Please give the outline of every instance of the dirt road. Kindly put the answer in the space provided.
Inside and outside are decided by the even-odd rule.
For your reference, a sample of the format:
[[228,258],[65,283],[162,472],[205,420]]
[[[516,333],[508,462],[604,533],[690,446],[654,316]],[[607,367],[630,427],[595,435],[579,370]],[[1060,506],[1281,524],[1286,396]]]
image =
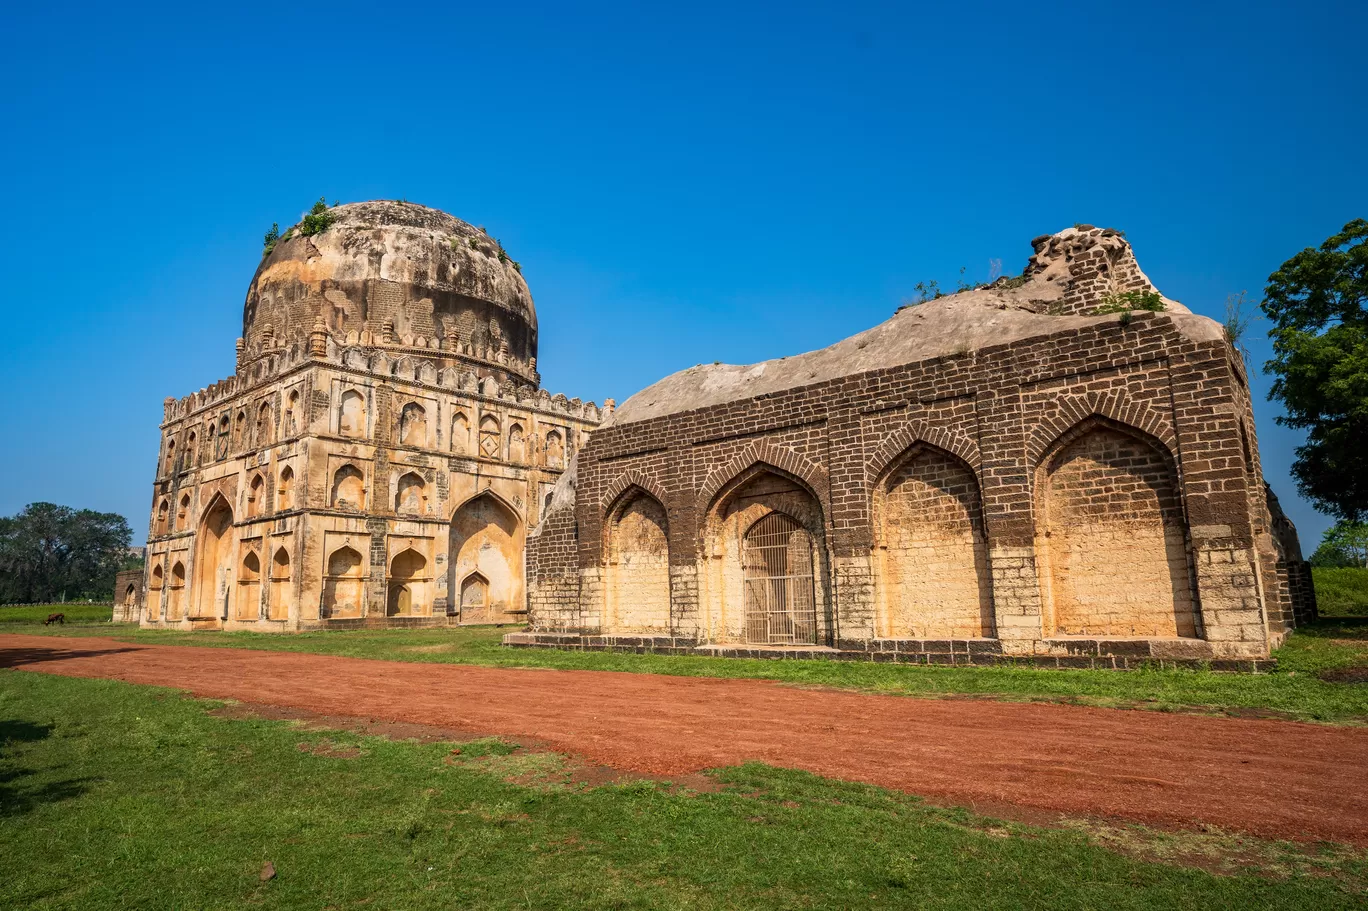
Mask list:
[[1319,838],[1368,844],[1368,730],[1265,720],[1244,720],[1054,705],[878,696],[796,688],[763,681],[672,677],[610,672],[505,669],[393,662],[237,649],[134,645],[109,639],[0,635],[0,666],[70,676],[108,678],[180,688],[193,694],[392,722],[427,724],[469,732],[535,738],[596,764],[638,773],[679,774],[752,760],[895,788],[943,801],[990,809],[1004,805],[1069,814],[1112,816],[1169,826],[1208,823],[1267,837]]

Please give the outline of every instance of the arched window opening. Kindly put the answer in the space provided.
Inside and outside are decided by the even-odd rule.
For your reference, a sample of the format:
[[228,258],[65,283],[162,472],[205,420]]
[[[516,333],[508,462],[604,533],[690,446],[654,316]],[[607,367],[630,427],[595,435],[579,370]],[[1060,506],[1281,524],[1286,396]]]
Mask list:
[[564,440],[562,434],[557,430],[552,430],[547,433],[545,450],[546,454],[545,460],[547,467],[557,469],[564,468]]
[[426,411],[419,403],[411,402],[403,406],[400,418],[398,435],[400,444],[405,446],[422,447],[427,445],[427,424]]
[[299,412],[299,391],[291,391],[287,398],[283,424],[283,432],[286,437],[294,436],[297,431],[297,416]]
[[148,621],[156,621],[160,619],[162,591],[164,583],[164,573],[161,559],[157,557],[157,561],[151,568],[148,581],[148,596],[146,606],[146,613]]
[[496,459],[500,457],[501,443],[501,430],[499,420],[492,415],[486,415],[481,418],[480,427],[480,438],[479,447],[481,456],[490,459]]
[[512,462],[521,464],[527,461],[526,456],[525,433],[520,423],[513,423],[509,430],[508,459]]
[[334,475],[331,498],[331,503],[334,507],[359,510],[365,508],[365,492],[363,474],[355,466],[348,464],[338,469]]
[[452,452],[461,455],[466,455],[470,453],[470,421],[464,412],[459,411],[453,416],[450,443]]
[[426,485],[424,479],[415,472],[409,472],[401,476],[397,485],[395,501],[395,512],[422,514],[426,512],[427,502]]
[[160,535],[168,533],[168,522],[170,507],[168,500],[165,498],[161,498],[158,503],[156,515],[155,530],[156,534]]
[[247,417],[245,411],[239,411],[234,421],[232,441],[232,451],[237,452],[241,451],[247,447]]
[[272,560],[270,578],[270,589],[268,601],[268,619],[275,621],[287,620],[292,596],[291,569],[289,553],[283,545],[277,549]]
[[363,437],[366,431],[365,402],[361,394],[355,390],[348,389],[342,394],[339,406],[338,430],[342,436]]
[[180,499],[175,521],[177,530],[187,530],[189,521],[189,512],[191,504],[191,499],[189,494],[185,492]]
[[247,493],[246,514],[248,518],[260,517],[264,510],[264,493],[265,487],[264,478],[259,474],[255,474],[251,480]]
[[184,618],[184,604],[186,575],[183,563],[177,561],[172,568],[168,596],[167,619],[173,621],[178,621]]
[[192,430],[188,434],[186,447],[184,457],[188,466],[193,467],[197,466],[200,461],[200,455],[198,443],[198,437],[196,431]]
[[391,563],[389,576],[387,606],[387,616],[403,616],[426,615],[431,612],[426,596],[426,584],[429,580],[427,573],[427,560],[415,550],[407,549],[395,557]]
[[293,494],[294,472],[290,466],[286,466],[280,472],[278,487],[278,510],[282,511],[294,508]]
[[166,446],[165,470],[167,474],[175,473],[177,469],[176,460],[176,442],[174,438],[168,440]]
[[225,414],[220,418],[219,425],[219,431],[215,443],[215,459],[220,460],[226,457],[229,447],[231,438],[230,423],[229,417]]
[[742,546],[745,587],[745,613],[747,641],[754,643],[777,644],[815,643],[817,638],[813,543],[810,535],[798,522],[786,515],[776,512],[763,517],[746,532]]
[[351,546],[342,546],[329,556],[325,578],[323,608],[325,618],[361,618],[364,589],[364,566],[361,554]]
[[234,618],[240,621],[254,621],[259,619],[261,582],[261,573],[260,558],[254,550],[249,550],[243,558],[238,576],[238,590],[234,598],[235,610]]
[[256,448],[262,448],[268,446],[273,442],[273,422],[270,404],[263,401],[258,410],[256,429]]

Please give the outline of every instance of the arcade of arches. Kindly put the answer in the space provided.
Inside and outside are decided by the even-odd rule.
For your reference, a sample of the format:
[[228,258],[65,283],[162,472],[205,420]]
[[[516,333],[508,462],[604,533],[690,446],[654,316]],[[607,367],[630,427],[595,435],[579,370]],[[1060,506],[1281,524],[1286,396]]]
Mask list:
[[[824,349],[752,365],[704,364],[666,377],[630,398],[589,438],[528,541],[529,631],[505,635],[507,645],[741,654],[836,654],[849,659],[950,664],[1025,662],[1048,666],[1125,668],[1153,661],[1259,664],[1297,623],[1315,616],[1314,592],[1295,532],[1261,478],[1247,375],[1219,325],[1162,296],[1140,271],[1128,242],[1116,231],[1079,226],[1032,240],[1036,253],[1022,276],[901,309],[887,322]],[[1164,307],[1147,315],[1108,313],[1105,297],[1135,291],[1153,295]]]
[[526,617],[525,539],[541,521],[553,487],[605,413],[595,404],[542,389],[537,366],[538,314],[517,265],[498,256],[483,231],[439,211],[408,203],[378,201],[335,206],[333,225],[307,238],[295,232],[251,264],[234,374],[185,397],[165,400],[149,516],[146,570],[115,583],[121,618],[159,627],[277,631],[360,626],[432,626],[465,623],[522,623]]

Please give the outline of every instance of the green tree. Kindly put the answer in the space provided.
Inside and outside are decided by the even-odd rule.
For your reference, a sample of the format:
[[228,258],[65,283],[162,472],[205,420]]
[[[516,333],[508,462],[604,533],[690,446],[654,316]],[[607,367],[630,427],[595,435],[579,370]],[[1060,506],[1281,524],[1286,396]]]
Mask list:
[[125,518],[117,514],[73,509],[46,502],[30,503],[17,516],[0,518],[0,602],[37,603],[62,599],[110,597],[116,574],[128,555],[132,532]]
[[1322,541],[1310,560],[1312,566],[1327,567],[1368,567],[1368,523],[1363,522],[1353,523],[1340,521],[1324,532]]
[[1321,510],[1352,523],[1368,515],[1368,241],[1368,221],[1357,218],[1317,248],[1308,248],[1289,259],[1269,279],[1261,307],[1274,326],[1269,332],[1275,356],[1264,367],[1275,377],[1269,397],[1284,404],[1286,415],[1277,419],[1284,425],[1308,431],[1306,444],[1297,448],[1292,471],[1301,492]]

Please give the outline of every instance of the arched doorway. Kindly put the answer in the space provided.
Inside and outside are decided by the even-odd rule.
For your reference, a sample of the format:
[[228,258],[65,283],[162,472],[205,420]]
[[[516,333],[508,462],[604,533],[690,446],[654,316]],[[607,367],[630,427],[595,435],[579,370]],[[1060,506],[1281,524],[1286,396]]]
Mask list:
[[191,619],[226,618],[233,554],[233,511],[222,496],[216,495],[198,530],[197,551],[195,556]]
[[816,644],[818,631],[815,599],[813,545],[811,536],[796,520],[782,513],[772,512],[754,523],[744,536],[742,549],[745,581],[745,607],[746,641],[758,644]]
[[758,463],[735,477],[715,498],[704,522],[704,542],[707,562],[705,612],[699,632],[711,640],[776,645],[829,643],[833,637],[829,565],[824,543],[825,530],[822,506],[808,484],[768,464]]
[[427,596],[429,578],[427,570],[428,563],[425,557],[410,548],[397,555],[391,562],[388,585],[386,616],[425,616],[431,613],[430,600]]
[[255,621],[259,618],[261,583],[261,573],[260,558],[254,550],[249,550],[244,557],[240,568],[234,605],[234,618],[240,621]]
[[516,513],[498,497],[486,490],[460,507],[453,516],[450,533],[448,591],[454,596],[463,590],[459,587],[475,573],[485,581],[486,596],[483,608],[472,606],[468,613],[462,604],[460,619],[462,623],[516,622],[524,613],[524,591],[523,560],[525,528]]

